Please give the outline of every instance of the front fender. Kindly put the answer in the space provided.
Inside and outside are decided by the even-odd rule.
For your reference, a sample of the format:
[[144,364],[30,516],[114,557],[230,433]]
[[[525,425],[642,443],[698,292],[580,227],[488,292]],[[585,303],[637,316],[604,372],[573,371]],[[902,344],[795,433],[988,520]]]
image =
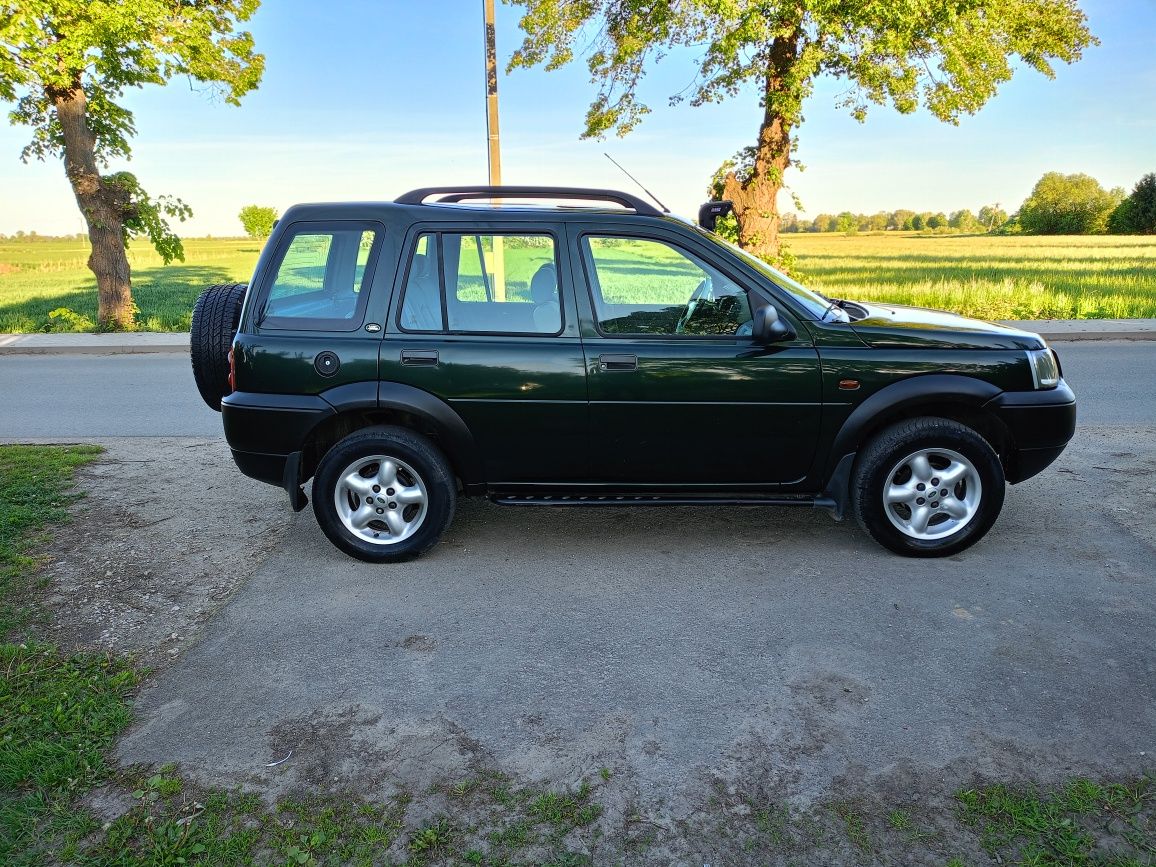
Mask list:
[[907,415],[921,405],[952,403],[970,408],[981,409],[985,403],[1002,393],[1002,389],[985,381],[957,374],[928,374],[910,377],[887,385],[863,401],[847,418],[835,436],[829,455],[826,478],[830,479],[840,461],[846,456],[858,451],[867,434],[883,420]]

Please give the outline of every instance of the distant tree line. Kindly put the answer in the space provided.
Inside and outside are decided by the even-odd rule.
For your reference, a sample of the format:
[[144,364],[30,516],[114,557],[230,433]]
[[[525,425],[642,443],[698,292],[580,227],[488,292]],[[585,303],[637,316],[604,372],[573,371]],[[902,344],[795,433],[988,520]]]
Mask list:
[[[850,234],[887,231],[919,231],[939,233],[1066,234],[1156,234],[1156,173],[1148,173],[1138,181],[1130,195],[1122,188],[1105,190],[1097,180],[1085,174],[1066,175],[1050,171],[1042,176],[1018,211],[1010,216],[996,203],[984,206],[974,213],[966,208],[949,213],[909,210],[879,211],[870,215],[846,211],[836,214],[821,214],[809,220],[790,212],[782,214],[780,230],[785,233],[824,232]],[[246,205],[239,213],[240,222],[250,237],[260,239],[268,238],[278,217],[277,211],[271,206]],[[88,236],[84,234],[54,236],[18,231],[12,235],[0,234],[0,241],[34,242],[61,239],[84,241]],[[737,228],[732,217],[719,223],[719,232],[737,241]]]
[[852,234],[869,231],[924,231],[940,233],[957,232],[965,233],[992,232],[1007,234],[1156,234],[1156,172],[1142,177],[1129,195],[1123,188],[1105,190],[1097,180],[1085,174],[1066,175],[1051,171],[1042,177],[1016,213],[1009,217],[998,203],[981,207],[977,213],[964,209],[949,214],[906,210],[882,211],[869,215],[845,211],[838,214],[820,214],[809,221],[790,212],[782,216],[782,231],[787,233],[820,232]]
[[906,209],[891,211],[880,211],[870,215],[845,211],[838,214],[821,214],[810,220],[800,218],[794,213],[783,214],[781,231],[789,233],[814,232],[837,232],[848,234],[871,231],[986,232],[997,230],[1008,221],[1008,214],[997,204],[982,206],[976,214],[966,208],[948,214],[941,212],[918,212]]
[[9,236],[0,232],[0,242],[9,242],[14,241],[31,243],[63,240],[88,241],[88,235],[84,233],[57,235],[45,235],[39,234],[35,231],[28,231],[18,230]]

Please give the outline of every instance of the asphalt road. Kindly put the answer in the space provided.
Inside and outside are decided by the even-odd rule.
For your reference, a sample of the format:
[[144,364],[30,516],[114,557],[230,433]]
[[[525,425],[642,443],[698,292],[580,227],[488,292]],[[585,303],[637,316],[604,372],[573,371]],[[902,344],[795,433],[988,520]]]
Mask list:
[[[139,355],[0,356],[0,438],[49,438],[127,436],[217,436],[221,432],[219,416],[203,406],[193,382],[187,354],[145,354]],[[1156,419],[1156,396],[1152,371],[1156,369],[1156,341],[1058,343],[1066,377],[1076,391],[1080,404],[1080,423],[1099,425],[1144,424]]]
[[188,353],[96,355],[0,355],[0,438],[52,438],[125,436],[140,437],[169,436],[221,436],[221,417],[204,404],[195,388]]

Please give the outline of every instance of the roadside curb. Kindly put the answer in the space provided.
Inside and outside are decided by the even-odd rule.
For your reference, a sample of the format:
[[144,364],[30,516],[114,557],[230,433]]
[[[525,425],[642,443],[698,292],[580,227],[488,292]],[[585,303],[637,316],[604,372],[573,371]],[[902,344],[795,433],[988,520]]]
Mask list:
[[[96,354],[100,355],[164,353],[188,353],[190,335],[186,332],[134,332],[133,333],[83,334],[0,334],[0,354],[40,355],[45,354]],[[1050,342],[1105,340],[1156,340],[1156,319],[1106,319],[1102,320],[1058,320],[1004,321],[1000,324],[1039,334]]]
[[1002,321],[1001,324],[1038,334],[1050,342],[1101,340],[1156,340],[1156,319],[1102,319],[1100,320],[1056,320]]
[[87,334],[0,334],[0,354],[98,354],[187,353],[189,349],[189,333],[136,332],[130,333]]

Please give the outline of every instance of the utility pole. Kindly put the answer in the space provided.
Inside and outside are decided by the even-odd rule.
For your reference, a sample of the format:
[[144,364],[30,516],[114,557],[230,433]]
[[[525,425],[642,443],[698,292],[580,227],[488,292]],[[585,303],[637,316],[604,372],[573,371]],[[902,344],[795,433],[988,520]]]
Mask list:
[[[483,0],[486,85],[487,148],[489,185],[501,186],[500,145],[498,106],[498,78],[494,0]],[[493,278],[492,283],[495,301],[504,301],[506,297],[503,238],[494,234],[492,260]]]
[[489,185],[496,186],[501,185],[500,142],[498,108],[498,81],[494,0],[483,0],[486,79],[486,100]]

